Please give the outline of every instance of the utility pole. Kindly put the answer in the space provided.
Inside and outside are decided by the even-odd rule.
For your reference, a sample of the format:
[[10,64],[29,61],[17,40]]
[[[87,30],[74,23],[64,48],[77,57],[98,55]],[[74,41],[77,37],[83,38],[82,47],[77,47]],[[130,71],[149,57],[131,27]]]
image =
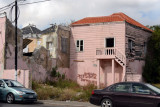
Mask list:
[[17,56],[17,52],[18,54],[17,47],[18,49],[17,44],[17,0],[15,0],[15,79],[17,82],[17,61],[18,63]]

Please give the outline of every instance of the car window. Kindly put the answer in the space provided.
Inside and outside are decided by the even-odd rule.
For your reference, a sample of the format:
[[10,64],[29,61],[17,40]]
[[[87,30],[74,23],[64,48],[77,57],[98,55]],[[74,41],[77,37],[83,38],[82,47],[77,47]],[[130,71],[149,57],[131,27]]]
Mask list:
[[160,94],[160,89],[150,84],[144,84],[146,85],[152,90],[157,93]]
[[132,87],[132,93],[146,94],[150,94],[151,93],[150,89],[142,84],[133,84]]
[[8,87],[25,87],[17,81],[13,80],[5,80],[5,84],[6,83]]
[[130,92],[130,89],[131,85],[129,84],[118,84],[114,87],[114,91],[117,92]]

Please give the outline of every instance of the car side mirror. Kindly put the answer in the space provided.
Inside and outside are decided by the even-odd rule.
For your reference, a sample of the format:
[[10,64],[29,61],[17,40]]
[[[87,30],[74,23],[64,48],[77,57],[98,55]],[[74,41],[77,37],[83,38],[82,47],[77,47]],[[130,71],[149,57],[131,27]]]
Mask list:
[[5,88],[5,85],[3,84],[1,84],[1,87]]

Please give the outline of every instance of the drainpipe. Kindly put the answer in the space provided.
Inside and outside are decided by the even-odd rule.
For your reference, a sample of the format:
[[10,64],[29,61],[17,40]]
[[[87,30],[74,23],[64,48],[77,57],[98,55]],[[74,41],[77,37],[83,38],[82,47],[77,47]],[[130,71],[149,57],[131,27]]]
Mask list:
[[15,0],[15,79],[17,82],[17,61],[18,63],[17,58],[17,52],[18,54],[17,47],[18,49],[17,44],[17,0]]

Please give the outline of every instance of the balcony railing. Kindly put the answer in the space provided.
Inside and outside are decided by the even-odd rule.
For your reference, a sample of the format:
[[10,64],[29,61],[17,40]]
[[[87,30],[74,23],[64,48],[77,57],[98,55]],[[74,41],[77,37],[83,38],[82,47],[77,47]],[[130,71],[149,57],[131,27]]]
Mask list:
[[96,51],[96,55],[115,55],[115,48],[97,48]]
[[125,54],[124,56],[122,52],[121,52],[116,48],[97,48],[96,50],[96,54],[97,58],[99,58],[103,59],[104,57],[104,59],[109,58],[117,58],[124,63],[126,62],[126,59]]

